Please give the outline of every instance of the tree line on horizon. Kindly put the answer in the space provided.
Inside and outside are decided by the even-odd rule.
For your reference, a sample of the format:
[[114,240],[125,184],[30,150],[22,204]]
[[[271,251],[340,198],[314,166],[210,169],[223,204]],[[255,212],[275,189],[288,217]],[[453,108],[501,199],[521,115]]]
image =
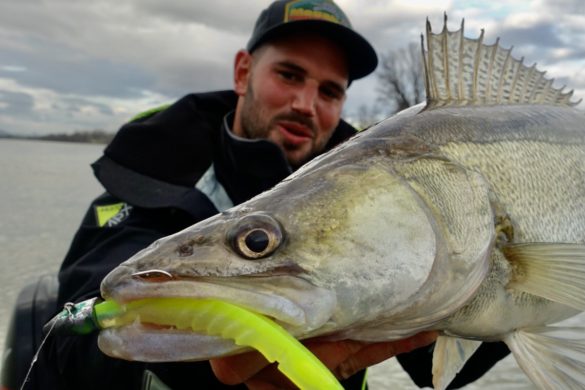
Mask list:
[[44,140],[48,141],[71,142],[82,143],[105,144],[109,143],[113,138],[115,134],[98,129],[94,130],[88,131],[77,131],[73,133],[58,133],[43,135],[28,135],[24,136],[12,134],[4,132],[0,133],[0,138],[20,139],[29,140]]

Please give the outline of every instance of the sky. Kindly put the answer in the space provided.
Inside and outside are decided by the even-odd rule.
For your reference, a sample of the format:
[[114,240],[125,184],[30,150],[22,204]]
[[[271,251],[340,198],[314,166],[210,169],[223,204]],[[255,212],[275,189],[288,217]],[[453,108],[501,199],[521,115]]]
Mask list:
[[[39,135],[100,129],[111,132],[137,113],[178,99],[188,93],[231,88],[234,53],[245,46],[257,16],[270,2],[263,0],[0,0],[0,131],[21,135]],[[489,1],[437,0],[338,0],[356,30],[368,39],[380,56],[419,42],[427,17],[437,33],[442,29],[444,12],[448,14],[448,27],[455,31],[465,18],[465,36],[478,38],[481,28],[485,29],[484,42],[491,44],[498,37],[505,48],[514,47],[512,53],[515,58],[524,57],[527,65],[537,64],[537,69],[547,71],[547,77],[555,78],[554,86],[575,90],[575,100],[585,97],[585,2],[581,0],[496,0]],[[343,115],[349,118],[356,115],[360,106],[373,106],[377,99],[377,74],[352,83]]]

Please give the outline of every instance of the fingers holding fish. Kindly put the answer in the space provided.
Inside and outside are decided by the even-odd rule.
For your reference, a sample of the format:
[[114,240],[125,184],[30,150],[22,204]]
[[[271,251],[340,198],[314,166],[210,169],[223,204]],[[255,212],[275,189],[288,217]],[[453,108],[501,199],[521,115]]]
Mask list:
[[[339,379],[345,379],[359,371],[395,356],[432,343],[437,338],[437,332],[423,332],[414,336],[401,340],[386,342],[369,343],[351,340],[331,341],[320,339],[315,339],[304,342],[305,346],[319,358],[335,375]],[[263,356],[256,352],[242,354],[210,360],[213,371],[221,382],[232,385],[244,383],[252,390],[287,389],[297,388],[277,369],[275,364],[270,364]]]

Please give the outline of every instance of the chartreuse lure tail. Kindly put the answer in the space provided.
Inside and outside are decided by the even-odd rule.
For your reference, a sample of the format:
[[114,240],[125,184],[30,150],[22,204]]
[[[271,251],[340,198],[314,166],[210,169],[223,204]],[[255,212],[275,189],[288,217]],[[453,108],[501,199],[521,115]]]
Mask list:
[[238,345],[251,347],[259,351],[270,362],[278,362],[278,369],[301,389],[343,389],[330,370],[297,340],[276,323],[263,316],[227,302],[213,299],[163,298],[135,300],[126,304],[119,304],[113,301],[105,301],[94,306],[94,318],[100,328],[116,327],[131,323],[139,317],[141,322],[162,325],[173,326],[178,329],[188,329],[210,335],[233,339]]

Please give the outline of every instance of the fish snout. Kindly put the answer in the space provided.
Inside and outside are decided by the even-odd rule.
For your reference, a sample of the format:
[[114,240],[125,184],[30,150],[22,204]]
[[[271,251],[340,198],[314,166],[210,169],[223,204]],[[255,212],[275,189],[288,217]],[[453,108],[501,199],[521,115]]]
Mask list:
[[102,297],[105,299],[111,298],[114,291],[118,290],[123,285],[127,283],[132,279],[132,276],[136,271],[131,267],[121,264],[108,273],[104,279],[102,280],[100,289]]

